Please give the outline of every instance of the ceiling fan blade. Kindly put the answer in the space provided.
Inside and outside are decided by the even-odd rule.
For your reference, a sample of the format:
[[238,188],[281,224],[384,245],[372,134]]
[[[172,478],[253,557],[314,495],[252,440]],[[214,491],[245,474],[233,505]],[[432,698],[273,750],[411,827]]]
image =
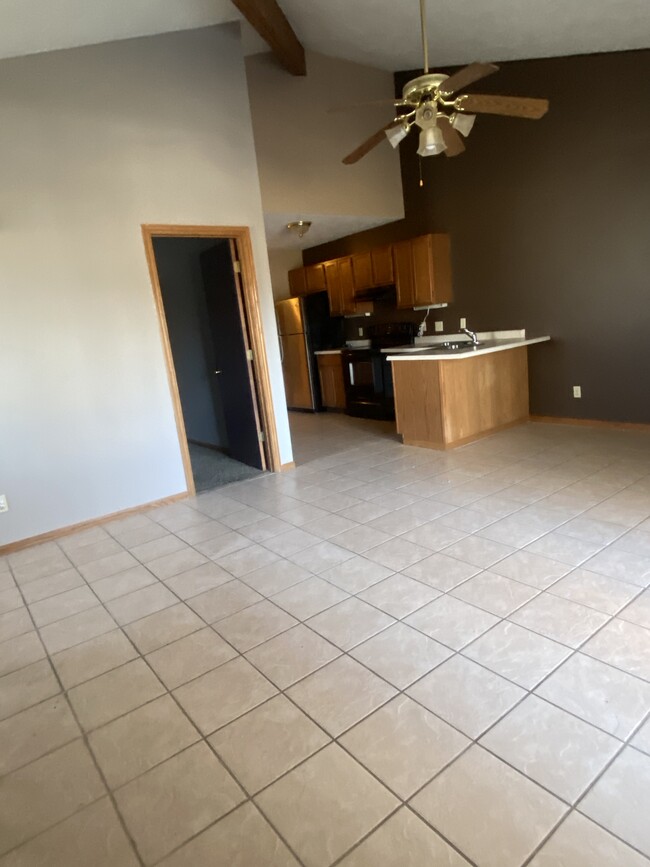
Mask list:
[[539,119],[548,111],[549,103],[546,99],[474,94],[466,94],[457,98],[456,105],[457,110],[475,113],[485,113],[533,119]]
[[465,150],[465,146],[460,135],[451,125],[449,119],[445,116],[438,116],[438,122],[446,147],[445,152],[446,156],[451,157],[461,154]]
[[443,96],[447,96],[453,94],[475,82],[497,71],[499,67],[493,64],[475,62],[454,73],[441,84],[439,89]]
[[412,107],[410,105],[402,100],[390,99],[381,99],[383,100],[366,101],[366,102],[342,104],[334,105],[327,109],[327,113],[335,113],[348,111],[366,107],[381,106],[393,106],[397,108],[406,107]]
[[395,126],[399,126],[401,123],[394,120],[384,126],[367,139],[358,147],[344,158],[342,162],[347,165],[354,164],[362,158],[383,141],[386,139],[385,131]]

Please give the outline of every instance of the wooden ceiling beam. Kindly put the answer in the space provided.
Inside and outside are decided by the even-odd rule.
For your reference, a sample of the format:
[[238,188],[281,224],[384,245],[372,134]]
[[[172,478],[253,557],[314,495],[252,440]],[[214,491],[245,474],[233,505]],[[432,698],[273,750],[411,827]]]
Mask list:
[[282,66],[294,76],[306,76],[306,66],[304,49],[276,0],[232,0],[234,5],[269,46]]

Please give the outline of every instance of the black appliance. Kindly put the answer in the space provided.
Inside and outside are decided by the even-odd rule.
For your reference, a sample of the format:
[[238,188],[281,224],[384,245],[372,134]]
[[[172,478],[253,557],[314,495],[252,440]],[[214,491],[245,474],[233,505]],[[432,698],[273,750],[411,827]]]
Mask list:
[[404,322],[368,326],[367,333],[371,344],[369,348],[349,349],[342,350],[342,359],[346,398],[346,414],[358,417],[377,419],[395,419],[393,383],[391,363],[386,360],[387,354],[382,349],[413,343],[416,330],[415,323]]

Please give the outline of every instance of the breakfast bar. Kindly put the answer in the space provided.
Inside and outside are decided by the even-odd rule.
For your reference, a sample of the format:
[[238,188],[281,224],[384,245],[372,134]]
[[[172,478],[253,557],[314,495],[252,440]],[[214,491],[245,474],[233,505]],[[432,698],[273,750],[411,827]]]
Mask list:
[[448,339],[429,345],[390,350],[387,357],[392,364],[397,430],[405,444],[436,449],[449,449],[469,442],[508,426],[525,421],[529,414],[528,367],[528,346],[551,340],[548,336],[532,338],[496,335],[478,335],[479,343],[473,344],[464,337],[455,342]]

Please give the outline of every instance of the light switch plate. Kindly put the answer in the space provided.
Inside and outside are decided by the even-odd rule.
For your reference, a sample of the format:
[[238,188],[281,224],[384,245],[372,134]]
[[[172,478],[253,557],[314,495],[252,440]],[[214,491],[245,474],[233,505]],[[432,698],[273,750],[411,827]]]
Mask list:
[[577,385],[573,387],[573,397],[576,398],[581,398],[581,386]]
[[444,328],[444,322],[442,321],[435,321],[435,332],[443,332]]
[[466,319],[467,318],[464,317],[460,318],[460,326],[459,324],[460,329],[466,328]]
[[0,495],[0,513],[9,511],[9,507],[6,495],[2,494],[4,495]]

